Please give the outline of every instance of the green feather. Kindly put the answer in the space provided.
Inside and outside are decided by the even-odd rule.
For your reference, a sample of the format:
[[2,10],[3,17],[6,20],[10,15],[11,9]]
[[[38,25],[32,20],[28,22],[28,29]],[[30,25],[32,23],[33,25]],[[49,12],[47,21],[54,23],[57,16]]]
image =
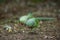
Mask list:
[[32,13],[28,13],[28,15],[21,16],[19,19],[20,22],[25,24],[27,20],[33,17]]
[[33,28],[38,26],[39,22],[36,18],[32,18],[28,20],[27,19],[26,25],[30,27],[34,27]]
[[37,17],[38,20],[49,21],[56,20],[56,18],[48,17]]
[[31,12],[29,12],[27,16],[29,17],[33,17],[33,13]]

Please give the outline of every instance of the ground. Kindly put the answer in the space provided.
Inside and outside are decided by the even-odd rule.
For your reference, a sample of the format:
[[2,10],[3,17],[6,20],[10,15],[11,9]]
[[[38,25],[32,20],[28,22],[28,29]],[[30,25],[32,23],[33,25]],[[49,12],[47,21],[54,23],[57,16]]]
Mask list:
[[[32,10],[33,12],[38,10],[38,8],[30,7],[21,7],[17,5],[12,5],[15,3],[11,4],[7,5],[9,4],[0,6],[0,11],[1,9],[0,13],[2,13],[0,19],[0,40],[60,40],[60,24],[59,26],[60,22],[60,21],[57,20],[57,19],[53,21],[42,21],[42,22],[39,27],[33,30],[33,31],[25,26],[26,25],[20,25],[19,21],[16,20],[19,20],[19,17],[26,14],[28,10]],[[3,29],[3,25],[6,24],[7,24],[12,26],[13,30],[12,32],[7,32],[7,31]],[[34,15],[36,16],[40,16],[40,14],[35,15],[37,14]],[[50,11],[47,7],[46,9]],[[48,12],[51,13],[53,12]],[[38,11],[37,13],[39,13]],[[51,8],[51,10],[52,10],[52,9]],[[44,13],[45,13],[45,12],[44,11]],[[45,16],[46,16],[46,15],[45,14]]]

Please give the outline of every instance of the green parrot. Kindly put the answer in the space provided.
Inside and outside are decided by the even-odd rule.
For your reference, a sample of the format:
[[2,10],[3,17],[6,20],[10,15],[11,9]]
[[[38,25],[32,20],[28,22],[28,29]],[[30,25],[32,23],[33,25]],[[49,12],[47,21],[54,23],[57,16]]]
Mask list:
[[27,26],[32,28],[37,27],[39,26],[39,22],[42,21],[49,21],[57,19],[55,18],[49,17],[51,18],[47,17],[34,17],[31,11],[30,13],[29,11],[28,15],[21,16],[19,19],[20,23],[27,25]]
[[28,12],[28,15],[21,16],[19,19],[20,23],[21,23],[25,24],[27,20],[33,17],[33,15],[31,11],[29,14]]

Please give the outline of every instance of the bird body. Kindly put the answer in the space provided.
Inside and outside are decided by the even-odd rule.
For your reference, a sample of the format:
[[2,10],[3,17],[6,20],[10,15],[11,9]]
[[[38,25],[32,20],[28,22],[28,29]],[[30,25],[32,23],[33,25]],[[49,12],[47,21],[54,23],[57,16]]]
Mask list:
[[36,18],[32,18],[28,20],[27,19],[26,25],[30,27],[37,27],[39,23],[39,22]]

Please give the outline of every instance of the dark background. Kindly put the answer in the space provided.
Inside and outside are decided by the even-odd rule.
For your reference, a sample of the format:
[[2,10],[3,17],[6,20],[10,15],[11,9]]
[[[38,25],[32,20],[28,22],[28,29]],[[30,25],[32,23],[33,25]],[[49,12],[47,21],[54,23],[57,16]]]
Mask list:
[[[60,0],[0,0],[0,40],[60,40]],[[34,13],[34,12],[37,12],[34,14],[34,16],[39,16],[39,17],[42,16],[42,17],[55,17],[55,18],[58,18],[55,21],[45,21],[42,23],[40,28],[38,28],[36,30],[34,30],[34,33],[29,33],[29,31],[32,31],[24,26],[22,27],[22,25],[18,25],[18,23],[16,23],[16,20],[19,20],[19,17],[28,13],[29,11],[32,11]],[[3,27],[1,25],[8,24],[12,26],[12,28],[16,26],[18,27],[18,29],[16,29],[17,32],[12,32],[12,33],[9,33],[4,30],[3,30]],[[22,27],[23,30],[20,29]],[[25,32],[23,32],[24,30]],[[16,25],[15,24],[16,24]],[[15,29],[14,29],[15,30]]]

